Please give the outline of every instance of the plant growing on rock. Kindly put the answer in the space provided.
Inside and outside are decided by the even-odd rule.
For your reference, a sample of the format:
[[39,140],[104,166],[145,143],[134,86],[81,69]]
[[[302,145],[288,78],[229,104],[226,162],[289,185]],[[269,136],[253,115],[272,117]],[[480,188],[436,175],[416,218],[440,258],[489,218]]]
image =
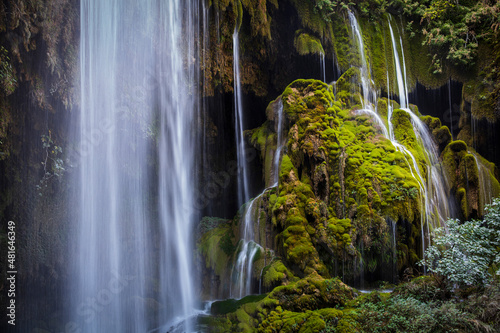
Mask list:
[[42,135],[41,138],[42,143],[45,154],[45,158],[41,163],[43,167],[44,174],[40,182],[36,187],[40,196],[42,196],[43,189],[47,187],[50,179],[54,177],[61,177],[65,170],[64,166],[64,162],[61,157],[62,152],[62,148],[60,146],[56,145],[52,138],[50,130],[48,135]]

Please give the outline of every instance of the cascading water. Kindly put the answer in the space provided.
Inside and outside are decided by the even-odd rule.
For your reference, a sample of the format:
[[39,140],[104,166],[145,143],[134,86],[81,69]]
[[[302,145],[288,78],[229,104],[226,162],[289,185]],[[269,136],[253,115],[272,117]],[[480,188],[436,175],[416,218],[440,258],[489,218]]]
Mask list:
[[233,276],[235,281],[234,288],[231,288],[231,296],[240,298],[251,293],[252,275],[252,271],[254,258],[261,246],[255,242],[254,222],[255,220],[254,204],[260,201],[260,198],[264,192],[248,204],[241,222],[243,229],[243,237],[240,243],[241,250],[240,248],[233,270]]
[[240,79],[239,48],[239,33],[236,27],[233,36],[233,62],[234,84],[234,96],[235,118],[235,131],[237,155],[238,174],[237,178],[238,188],[238,205],[241,205],[249,200],[248,174],[246,157],[245,152],[243,111],[241,83]]
[[195,302],[192,261],[192,223],[196,217],[193,209],[194,139],[191,133],[196,108],[195,93],[188,88],[195,86],[197,69],[191,61],[195,56],[195,19],[198,12],[198,2],[174,0],[166,2],[119,0],[81,0],[81,41],[80,47],[81,93],[81,112],[75,115],[75,125],[79,138],[76,176],[74,180],[76,217],[74,267],[71,288],[74,292],[70,316],[74,326],[85,332],[144,332],[156,326],[166,325],[176,318],[194,315]]
[[[447,199],[448,183],[446,178],[441,169],[436,145],[427,127],[420,119],[420,118],[409,109],[408,100],[408,92],[406,76],[406,69],[402,39],[399,37],[399,44],[401,52],[402,62],[401,62],[390,18],[388,24],[390,31],[393,53],[397,93],[400,103],[400,108],[409,114],[413,127],[415,133],[420,143],[424,148],[427,171],[427,178],[424,178],[413,155],[405,147],[404,152],[411,157],[420,185],[421,198],[424,206],[424,214],[421,221],[422,251],[425,250],[425,238],[424,224],[427,228],[427,232],[428,244],[430,241],[430,227],[435,228],[441,226],[452,213],[452,208],[450,203]],[[392,123],[393,106],[389,104],[388,114],[389,130],[390,138],[396,148],[400,149],[401,145],[395,141]]]
[[279,100],[276,115],[275,113],[276,125],[276,149],[273,161],[273,170],[271,170],[271,186],[267,188],[260,194],[248,203],[244,214],[241,219],[242,238],[238,247],[238,254],[231,274],[232,280],[230,293],[231,297],[236,297],[240,298],[252,293],[252,282],[253,264],[256,254],[263,248],[258,243],[258,238],[255,232],[256,224],[259,231],[259,214],[255,212],[256,205],[260,203],[262,196],[270,189],[278,186],[279,176],[279,166],[281,158],[281,152],[284,145],[283,130],[283,124],[284,120],[283,113],[283,105],[281,100]]
[[357,49],[360,55],[360,69],[362,97],[362,109],[358,110],[358,113],[362,113],[367,114],[373,118],[377,123],[377,124],[382,131],[384,136],[388,138],[388,133],[384,122],[377,112],[375,102],[377,99],[377,93],[374,87],[371,79],[365,54],[365,49],[360,26],[353,12],[349,11],[348,16],[350,22],[353,39],[356,43]]
[[322,76],[322,81],[325,82],[326,82],[326,68],[325,59],[325,55],[324,53],[320,53],[320,68]]
[[[360,56],[360,88],[362,92],[362,109],[357,112],[370,115],[380,128],[384,136],[389,139],[396,149],[403,153],[410,172],[419,184],[422,216],[421,226],[422,244],[422,251],[425,251],[425,236],[430,237],[430,226],[435,227],[439,226],[452,214],[449,202],[442,198],[447,198],[447,184],[446,179],[440,169],[436,145],[425,124],[409,109],[408,98],[408,91],[406,79],[406,69],[403,48],[402,39],[399,40],[399,47],[401,51],[401,60],[390,20],[388,22],[391,38],[395,71],[394,75],[401,109],[409,114],[413,125],[413,129],[420,143],[424,148],[427,167],[426,173],[427,178],[423,176],[415,157],[409,149],[397,141],[395,137],[392,123],[393,107],[392,103],[388,103],[387,127],[378,113],[376,107],[377,93],[370,77],[369,66],[365,56],[364,45],[361,30],[355,15],[349,11],[348,15],[354,40],[357,46]],[[387,73],[388,90],[389,94],[389,73]]]
[[273,161],[273,165],[271,187],[277,187],[279,182],[279,167],[281,160],[281,154],[284,143],[283,132],[284,128],[283,124],[284,120],[283,113],[283,103],[281,99],[279,99],[277,111],[275,117],[277,124],[275,124],[275,128],[277,135],[276,149]]
[[484,215],[484,209],[485,205],[493,203],[492,202],[493,189],[490,179],[492,176],[489,169],[485,166],[474,152],[469,151],[469,154],[472,154],[475,160],[478,171],[479,202],[478,206],[479,210],[479,215],[482,216]]
[[[236,145],[238,171],[237,180],[238,202],[240,206],[249,200],[248,176],[247,163],[245,153],[244,130],[242,96],[240,77],[239,56],[239,34],[236,27],[233,36],[233,62],[234,84],[235,129]],[[252,215],[254,199],[247,206],[245,213],[240,222],[240,227],[243,238],[241,239],[237,258],[234,266],[232,275],[235,282],[231,284],[230,293],[232,297],[242,297],[250,293],[251,286],[252,268],[253,260],[259,246],[254,242],[253,220]]]
[[360,55],[360,62],[361,86],[363,97],[363,109],[366,109],[370,111],[374,111],[373,105],[376,100],[376,90],[374,89],[372,79],[371,81],[368,65],[365,54],[365,49],[360,26],[353,12],[348,11],[348,17],[350,22],[351,28],[353,35],[353,39],[356,41],[357,49]]

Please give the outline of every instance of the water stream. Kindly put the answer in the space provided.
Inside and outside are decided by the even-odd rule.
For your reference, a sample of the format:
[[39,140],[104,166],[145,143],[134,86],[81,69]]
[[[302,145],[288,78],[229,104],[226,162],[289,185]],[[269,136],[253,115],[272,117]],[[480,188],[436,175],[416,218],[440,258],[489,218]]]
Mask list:
[[233,36],[233,62],[234,84],[235,131],[237,155],[238,173],[237,179],[238,193],[238,203],[239,207],[250,199],[248,183],[249,179],[247,160],[246,162],[244,132],[245,128],[244,123],[244,113],[242,99],[242,94],[240,73],[239,38],[239,33],[236,27]]
[[238,248],[238,254],[231,274],[232,280],[230,291],[231,297],[241,298],[252,293],[253,275],[253,264],[256,254],[264,248],[259,244],[258,234],[260,223],[260,214],[257,208],[263,195],[269,190],[278,186],[279,178],[279,166],[281,158],[281,152],[286,141],[283,136],[284,126],[283,104],[279,99],[275,114],[276,146],[271,173],[271,186],[267,188],[261,193],[247,204],[243,215],[240,221],[240,232],[242,236]]

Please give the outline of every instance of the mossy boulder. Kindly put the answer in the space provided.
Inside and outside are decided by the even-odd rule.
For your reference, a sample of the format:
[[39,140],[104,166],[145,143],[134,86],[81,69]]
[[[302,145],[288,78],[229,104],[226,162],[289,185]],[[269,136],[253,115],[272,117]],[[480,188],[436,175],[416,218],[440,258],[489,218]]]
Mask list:
[[[199,239],[197,245],[198,251],[197,251],[202,263],[204,292],[214,292],[221,295],[228,295],[229,291],[227,281],[230,275],[232,258],[236,249],[237,241],[235,237],[234,226],[232,221],[216,218],[210,218],[204,217],[199,228],[204,231]],[[205,297],[209,298],[208,293]]]
[[301,312],[323,308],[327,308],[340,306],[344,306],[346,302],[354,298],[353,290],[337,278],[331,279],[325,279],[317,274],[312,274],[292,284],[275,288],[267,297],[278,300],[280,306],[290,311]]
[[354,290],[337,279],[325,279],[315,273],[307,277],[287,285],[275,288],[272,292],[266,295],[254,295],[245,297],[239,300],[230,299],[213,303],[211,311],[214,316],[211,322],[215,326],[209,331],[220,332],[256,332],[315,332],[320,331],[328,326],[336,326],[345,315],[343,311],[338,309],[354,299]]

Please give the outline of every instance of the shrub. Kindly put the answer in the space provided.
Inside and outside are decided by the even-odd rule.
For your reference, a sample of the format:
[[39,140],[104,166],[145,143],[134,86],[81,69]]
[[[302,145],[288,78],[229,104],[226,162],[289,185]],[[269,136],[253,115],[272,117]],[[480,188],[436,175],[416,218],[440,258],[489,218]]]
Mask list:
[[364,304],[360,308],[358,319],[363,331],[370,332],[433,332],[454,332],[467,331],[471,329],[471,315],[458,309],[454,303],[422,302],[412,297],[405,297],[398,295],[385,302]]
[[448,230],[440,228],[435,231],[434,245],[429,246],[420,264],[428,266],[429,271],[442,276],[453,285],[464,286],[476,285],[480,286],[492,280],[491,271],[496,271],[496,275],[500,275],[500,269],[497,270],[500,260],[500,199],[496,197],[491,205],[485,207],[486,213],[483,221],[474,220],[463,223],[457,220],[448,220]]

